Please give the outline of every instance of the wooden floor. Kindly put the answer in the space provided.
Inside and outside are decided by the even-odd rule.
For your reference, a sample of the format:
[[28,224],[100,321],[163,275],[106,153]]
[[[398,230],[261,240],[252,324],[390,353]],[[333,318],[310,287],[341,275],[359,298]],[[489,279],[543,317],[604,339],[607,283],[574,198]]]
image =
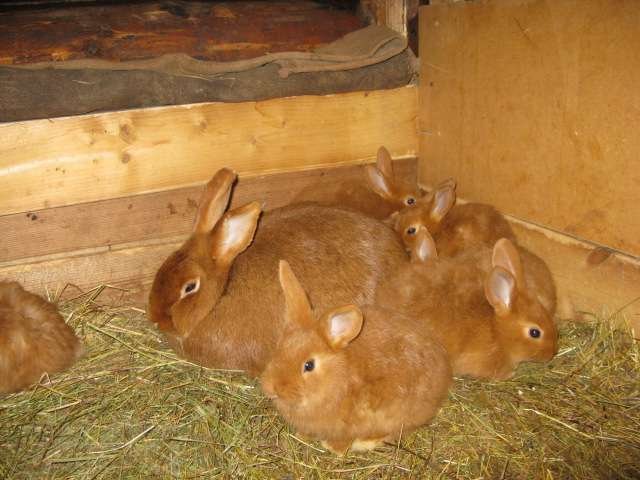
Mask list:
[[8,9],[0,3],[0,65],[13,65],[49,61],[91,58],[120,61],[150,58],[169,53],[185,53],[199,59],[214,61],[228,61],[252,58],[268,53],[287,51],[308,51],[320,45],[329,43],[365,25],[351,10],[333,8],[321,3],[308,1],[286,1],[264,2],[256,1],[210,2],[165,1],[161,2],[92,2],[81,4]]

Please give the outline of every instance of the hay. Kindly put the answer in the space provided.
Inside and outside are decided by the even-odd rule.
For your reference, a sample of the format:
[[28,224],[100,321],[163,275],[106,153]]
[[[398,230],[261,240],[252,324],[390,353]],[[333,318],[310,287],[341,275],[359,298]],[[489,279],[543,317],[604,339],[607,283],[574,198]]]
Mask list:
[[339,458],[295,435],[261,394],[257,384],[240,373],[203,369],[175,357],[152,326],[134,309],[97,308],[89,295],[61,305],[67,320],[84,339],[88,354],[73,369],[25,392],[0,398],[0,478],[32,479],[37,478],[211,478],[215,477],[268,478],[545,478],[640,478],[640,347],[629,334],[612,330],[607,322],[563,326],[560,355],[548,365],[523,365],[512,380],[495,384],[457,379],[449,398],[434,423],[378,451]]

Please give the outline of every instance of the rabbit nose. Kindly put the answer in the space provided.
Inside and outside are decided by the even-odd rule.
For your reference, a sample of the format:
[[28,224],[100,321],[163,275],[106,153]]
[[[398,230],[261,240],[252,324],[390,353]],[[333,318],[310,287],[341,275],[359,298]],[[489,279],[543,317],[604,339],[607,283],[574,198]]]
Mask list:
[[273,400],[278,398],[278,395],[276,393],[272,382],[263,380],[262,383],[262,388],[263,392],[267,398]]

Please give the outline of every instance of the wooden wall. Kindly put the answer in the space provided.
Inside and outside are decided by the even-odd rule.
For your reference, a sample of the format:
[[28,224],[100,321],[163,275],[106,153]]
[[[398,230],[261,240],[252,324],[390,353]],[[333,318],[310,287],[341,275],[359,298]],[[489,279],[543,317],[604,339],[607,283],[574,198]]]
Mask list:
[[[68,282],[83,290],[104,282],[129,289],[134,298],[144,301],[144,291],[160,264],[190,230],[202,186],[218,168],[228,166],[238,171],[240,179],[234,199],[235,204],[257,199],[265,202],[267,210],[288,203],[296,193],[316,182],[334,182],[344,177],[362,175],[359,165],[374,160],[378,146],[385,145],[396,159],[410,159],[417,154],[417,88],[413,86],[398,89],[323,96],[307,96],[235,104],[213,103],[134,110],[54,119],[0,124],[0,231],[4,232],[0,248],[0,278],[15,279],[34,290],[60,291]],[[415,175],[415,162],[398,164],[403,175]]]
[[[443,3],[421,8],[420,177],[427,186],[450,176],[457,178],[459,195],[468,200],[491,203],[531,228],[521,230],[524,242],[539,251],[545,251],[562,291],[572,298],[578,309],[620,308],[631,302],[625,311],[640,324],[640,279],[638,258],[640,248],[640,137],[637,126],[640,115],[640,11],[636,0],[489,0],[470,2]],[[574,245],[573,253],[568,255],[566,245]],[[533,234],[540,227],[549,234]],[[543,246],[554,241],[557,249]],[[592,286],[585,287],[586,276]]]
[[204,182],[220,167],[230,165],[242,176],[304,169],[335,164],[357,163],[374,157],[378,147],[384,143],[397,156],[414,155],[416,150],[415,120],[417,113],[417,92],[415,86],[391,90],[353,93],[340,95],[295,97],[258,102],[202,104],[144,109],[62,118],[0,124],[0,214],[9,214],[183,187]]
[[434,182],[447,175],[457,176],[462,196],[496,204],[516,216],[636,255],[640,255],[640,138],[636,127],[640,110],[640,10],[636,1],[560,0],[510,0],[459,3],[422,9],[422,74],[423,112],[420,129],[427,163],[421,177],[424,182]]

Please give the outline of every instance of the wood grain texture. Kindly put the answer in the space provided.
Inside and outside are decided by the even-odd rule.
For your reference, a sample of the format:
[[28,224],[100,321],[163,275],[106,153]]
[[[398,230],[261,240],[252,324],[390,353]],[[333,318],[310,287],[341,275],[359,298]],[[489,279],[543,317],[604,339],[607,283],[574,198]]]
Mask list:
[[308,51],[316,47],[333,41],[364,26],[353,11],[332,9],[311,1],[278,1],[204,2],[173,1],[169,2],[126,2],[97,5],[60,5],[0,12],[0,64],[13,65],[47,61],[57,61],[89,58],[119,61],[152,58],[168,53],[184,53],[203,60],[226,61],[254,58],[269,53],[288,51]]
[[385,145],[394,156],[414,156],[417,150],[417,88],[412,86],[390,90],[352,93],[328,96],[304,96],[235,104],[212,103],[132,110],[65,118],[0,124],[0,214],[17,213],[184,187],[203,183],[218,169],[224,166],[233,167],[242,177],[281,171],[301,170],[324,166],[361,163],[373,158],[379,145]]
[[47,294],[64,299],[69,298],[103,285],[111,287],[105,296],[101,296],[100,302],[115,300],[122,305],[131,305],[143,309],[155,273],[167,256],[181,245],[184,236],[171,241],[165,240],[161,242],[150,241],[127,245],[116,249],[101,249],[93,251],[77,252],[73,254],[48,258],[40,261],[0,266],[0,279],[19,281],[25,289],[42,294]]
[[[106,250],[120,244],[147,241],[184,235],[190,231],[202,190],[202,185],[179,189],[41,210],[25,213],[0,216],[0,231],[5,232],[0,248],[0,264],[35,261],[24,259],[89,249],[101,248]],[[235,207],[256,200],[263,202],[264,211],[287,205],[298,194],[311,187],[334,184],[340,181],[364,178],[363,166],[344,166],[245,178],[240,179],[233,193],[231,206]],[[415,182],[417,178],[417,162],[415,158],[394,160],[394,170],[399,177]]]
[[385,25],[407,37],[408,29],[408,22],[417,15],[419,4],[419,0],[361,0],[360,7],[367,15],[371,17],[376,24]]
[[424,184],[432,184],[450,175],[458,179],[458,189],[462,197],[493,204],[513,216],[635,255],[640,255],[640,138],[635,128],[640,110],[640,28],[640,10],[635,0],[612,2],[596,0],[492,0],[423,7],[421,13],[420,155],[424,166],[419,177]]
[[602,248],[550,230],[525,222],[510,217],[511,224],[520,244],[537,254],[546,261],[554,277],[558,291],[559,307],[559,314],[569,306],[573,306],[577,319],[609,318],[614,315],[614,320],[627,322],[635,331],[635,337],[640,339],[640,259]]
[[[67,207],[56,208],[23,214],[0,217],[0,229],[10,233],[0,248],[0,278],[19,281],[28,289],[41,293],[64,292],[63,297],[73,296],[103,284],[115,287],[101,295],[101,301],[125,302],[144,308],[149,287],[156,270],[168,255],[177,248],[190,232],[202,189],[200,186]],[[305,189],[319,184],[329,185],[347,178],[363,178],[363,165],[314,169],[305,171],[263,175],[250,178],[240,178],[234,190],[231,202],[232,207],[256,200],[264,202],[264,209],[268,210],[288,204]],[[395,160],[394,171],[399,177],[409,181],[417,180],[417,162],[415,158]]]

